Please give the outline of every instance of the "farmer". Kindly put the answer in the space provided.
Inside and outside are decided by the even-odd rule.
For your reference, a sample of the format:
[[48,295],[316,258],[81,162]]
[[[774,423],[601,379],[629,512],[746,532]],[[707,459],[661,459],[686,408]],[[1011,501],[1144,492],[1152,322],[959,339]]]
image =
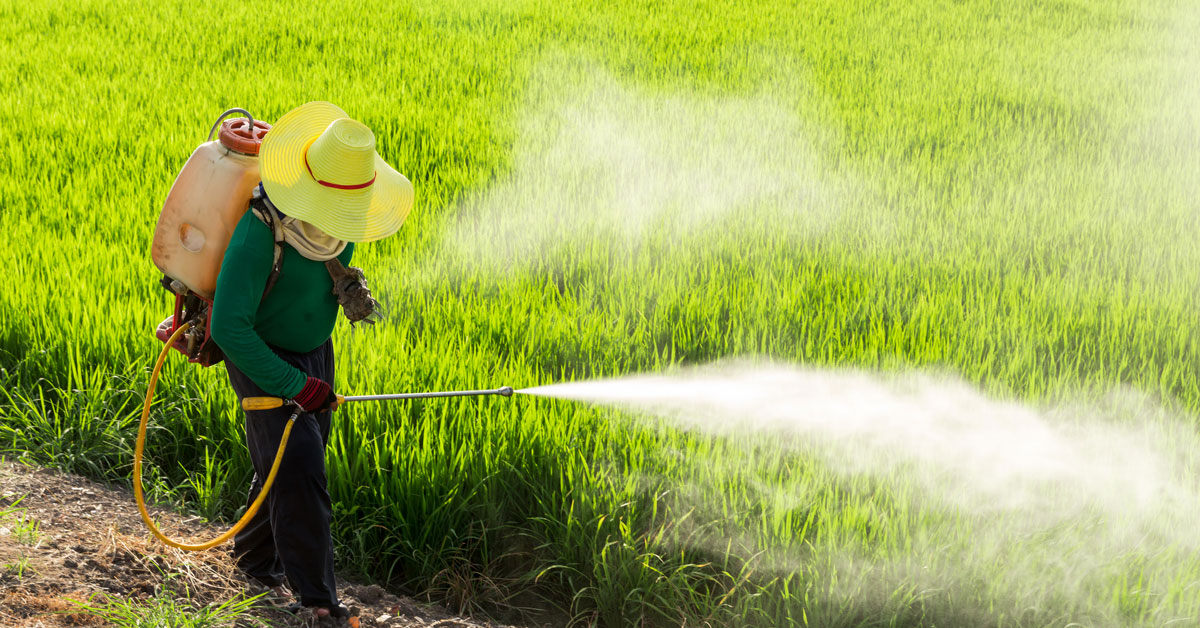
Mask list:
[[[261,181],[251,205],[234,230],[220,269],[212,313],[211,336],[225,353],[229,380],[239,400],[248,396],[272,396],[291,400],[302,410],[293,428],[274,484],[257,516],[235,538],[234,551],[239,567],[252,585],[284,605],[292,599],[284,577],[300,599],[288,608],[311,607],[316,618],[349,616],[337,596],[331,533],[331,502],[326,483],[324,451],[330,435],[335,360],[331,337],[339,307],[332,276],[352,259],[355,243],[381,239],[397,232],[413,205],[413,185],[376,153],[373,131],[331,103],[311,102],[284,114],[265,137],[260,150]],[[248,504],[258,495],[272,465],[286,423],[295,408],[287,405],[278,409],[245,413],[246,439],[255,474],[249,491]]]

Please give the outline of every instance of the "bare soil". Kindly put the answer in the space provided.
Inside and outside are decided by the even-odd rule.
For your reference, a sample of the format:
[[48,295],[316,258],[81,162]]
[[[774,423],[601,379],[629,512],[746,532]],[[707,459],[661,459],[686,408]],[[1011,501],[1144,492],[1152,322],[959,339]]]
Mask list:
[[[180,604],[200,607],[246,596],[245,584],[238,574],[227,546],[193,554],[167,547],[152,537],[141,520],[131,492],[108,488],[80,476],[0,461],[0,512],[11,511],[0,518],[0,627],[106,626],[103,619],[81,613],[72,600],[96,603],[109,599],[145,602],[162,594],[173,595]],[[362,585],[340,580],[339,594],[358,619],[345,625],[438,628],[495,628],[495,624],[452,615],[444,609],[420,603],[373,585]],[[168,537],[185,539],[210,538],[223,530],[163,508],[151,508],[152,515]],[[265,605],[256,607],[251,615],[272,626],[303,626],[310,617],[293,615]]]

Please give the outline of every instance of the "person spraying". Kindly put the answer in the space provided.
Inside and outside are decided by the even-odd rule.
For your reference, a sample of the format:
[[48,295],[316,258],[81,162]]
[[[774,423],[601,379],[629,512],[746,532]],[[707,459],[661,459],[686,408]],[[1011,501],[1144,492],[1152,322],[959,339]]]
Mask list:
[[[372,131],[329,102],[311,102],[288,113],[272,127],[238,107],[222,113],[176,177],[156,224],[149,257],[163,274],[160,283],[174,298],[174,312],[157,325],[154,335],[164,343],[149,376],[135,443],[132,474],[134,495],[141,518],[154,537],[170,547],[199,553],[233,540],[238,564],[255,593],[269,593],[272,601],[285,604],[294,596],[284,583],[289,581],[301,599],[288,606],[294,610],[311,607],[317,620],[344,617],[348,611],[338,600],[332,567],[331,510],[322,455],[329,438],[332,411],[348,403],[483,396],[512,397],[514,388],[345,395],[333,393],[334,356],[331,336],[339,305],[351,323],[373,323],[377,307],[360,269],[349,267],[355,244],[380,239],[397,231],[413,206],[413,185],[378,156]],[[175,351],[204,368],[224,362],[245,417],[248,450],[255,473],[245,513],[228,530],[209,540],[182,541],[166,536],[151,516],[142,486],[142,464],[155,389],[167,357]],[[235,112],[243,118],[224,119]]]
[[220,268],[211,310],[211,337],[224,355],[229,381],[238,398],[272,396],[292,401],[286,406],[245,412],[246,439],[254,472],[248,503],[254,502],[272,465],[287,423],[298,412],[273,485],[263,506],[233,540],[238,567],[251,582],[269,590],[276,601],[285,602],[294,594],[293,610],[312,609],[316,618],[350,616],[337,594],[331,531],[332,506],[326,483],[324,451],[329,439],[334,395],[334,349],[331,337],[340,304],[352,321],[370,319],[375,305],[358,269],[348,268],[357,243],[379,240],[397,232],[413,206],[413,184],[377,155],[373,131],[330,102],[310,102],[283,115],[263,137],[259,154],[261,178],[249,207],[233,229]]

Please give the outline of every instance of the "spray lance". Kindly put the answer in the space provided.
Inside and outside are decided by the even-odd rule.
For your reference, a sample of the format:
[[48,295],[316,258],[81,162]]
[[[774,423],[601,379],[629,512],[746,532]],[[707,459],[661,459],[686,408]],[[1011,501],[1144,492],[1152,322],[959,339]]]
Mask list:
[[[336,399],[330,406],[329,410],[335,410],[342,405],[349,402],[401,400],[499,395],[505,397],[511,397],[514,391],[509,385],[497,389],[458,391],[426,392],[351,396],[336,395]],[[242,400],[242,409],[248,411],[254,411],[276,409],[288,404],[295,405],[293,401],[277,397],[248,397]]]
[[[303,410],[291,400],[275,397],[250,397],[243,399],[242,408],[248,411],[267,410],[289,405],[296,406],[285,427],[275,456],[260,493],[241,518],[226,532],[207,542],[195,544],[182,543],[169,538],[155,525],[146,508],[141,483],[141,465],[149,413],[159,374],[166,357],[175,345],[175,341],[190,328],[191,323],[184,321],[168,340],[159,355],[151,374],[137,436],[134,460],[134,492],[142,519],[156,537],[169,546],[188,551],[200,551],[214,547],[230,540],[247,525],[257,512],[274,482],[285,451],[292,428]],[[335,409],[348,402],[484,396],[496,395],[510,398],[515,391],[510,387],[504,386],[496,389],[480,390],[428,392],[351,396],[337,395],[330,409]]]
[[[211,341],[210,321],[217,276],[234,227],[249,206],[259,178],[258,150],[271,125],[256,121],[245,109],[231,109],[221,114],[210,131],[208,140],[195,150],[172,185],[155,229],[151,257],[164,276],[161,284],[176,297],[173,314],[158,325],[155,334],[164,343],[149,380],[134,452],[133,487],[141,518],[153,534],[166,545],[188,551],[202,551],[231,540],[255,516],[274,482],[294,423],[302,411],[298,406],[287,422],[270,471],[258,496],[232,528],[210,541],[195,544],[183,543],[167,538],[150,518],[143,496],[141,470],[147,425],[157,381],[166,358],[172,349],[184,354],[190,362],[208,367],[225,359],[219,347]],[[514,389],[506,386],[499,389],[350,396],[337,396],[331,407],[336,408],[348,402],[498,395],[510,398]],[[244,398],[243,408],[250,411],[278,408],[295,402],[275,397]],[[246,117],[222,121],[236,111]],[[357,277],[343,271],[353,284]],[[331,270],[336,286],[340,277]],[[218,140],[212,140],[219,126]]]

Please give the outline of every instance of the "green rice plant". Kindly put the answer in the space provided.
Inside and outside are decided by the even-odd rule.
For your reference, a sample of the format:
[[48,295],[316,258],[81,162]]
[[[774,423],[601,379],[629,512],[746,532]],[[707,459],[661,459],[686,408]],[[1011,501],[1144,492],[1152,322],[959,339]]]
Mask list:
[[[25,496],[15,498],[9,505],[0,508],[0,527],[5,528],[5,535],[8,535],[19,544],[26,545],[36,545],[40,543],[41,535],[39,531],[40,523],[35,519],[29,517],[26,509],[19,506]],[[35,573],[29,562],[28,556],[22,551],[14,562],[5,564],[1,566],[5,572],[20,581],[29,573]]]
[[233,464],[227,459],[217,459],[205,449],[204,465],[200,470],[194,473],[185,468],[181,470],[186,475],[188,484],[195,496],[192,501],[198,513],[205,518],[214,519],[219,515],[226,504],[221,501],[229,478],[228,468]]
[[41,539],[40,528],[40,522],[28,515],[27,509],[18,506],[25,496],[22,496],[9,505],[0,510],[0,524],[3,524],[16,542],[26,545],[37,545]]
[[[1196,200],[1195,14],[1186,3],[1094,2],[711,2],[376,2],[253,9],[236,4],[0,2],[0,122],[0,233],[5,234],[0,281],[0,453],[127,485],[134,423],[157,342],[149,333],[171,306],[146,255],[161,199],[218,111],[241,104],[268,121],[307,100],[332,99],[374,130],[381,155],[414,180],[418,205],[401,233],[355,254],[391,316],[368,335],[337,330],[339,392],[362,393],[534,385],[669,369],[731,357],[754,356],[811,367],[951,373],[1002,399],[1047,403],[1133,389],[1191,417],[1200,407],[1195,307],[1200,290]],[[808,453],[646,425],[639,417],[570,403],[519,398],[356,405],[337,412],[327,460],[341,566],[472,610],[532,600],[585,624],[936,626],[1164,625],[1198,616],[1195,561],[1168,549],[1149,562],[1132,552],[1050,588],[1003,563],[963,565],[994,524],[932,507],[905,477],[847,478]],[[146,476],[150,496],[220,519],[237,515],[250,474],[239,414],[220,368],[200,370],[171,355],[152,415]],[[669,216],[741,184],[753,198],[681,233]],[[1080,529],[1013,544],[1048,570]],[[594,215],[615,207],[663,209],[638,235]],[[806,180],[801,202],[771,186],[797,176]],[[676,195],[671,182],[690,178],[703,193]],[[521,237],[542,235],[542,245],[521,249]]]
[[19,513],[9,521],[13,538],[19,543],[27,545],[37,545],[41,538],[40,530],[40,524],[37,520],[30,517],[25,513]]
[[187,596],[178,598],[174,591],[164,586],[157,595],[146,601],[129,600],[101,593],[93,596],[88,601],[72,601],[78,609],[76,613],[98,618],[110,625],[122,628],[158,628],[164,626],[183,628],[217,628],[239,626],[265,626],[269,624],[250,614],[258,598],[234,598],[218,604],[198,606]]
[[239,626],[266,626],[270,624],[263,619],[253,615],[252,611],[264,594],[251,597],[237,596],[219,603],[200,604],[193,598],[191,589],[187,583],[175,581],[178,575],[167,571],[160,571],[161,580],[153,597],[145,600],[126,599],[103,592],[94,593],[85,601],[66,598],[78,610],[70,612],[101,619],[110,625],[126,628],[146,628],[166,626],[185,628],[214,628]]
[[20,503],[27,497],[23,495],[14,498],[12,502],[0,509],[0,518],[7,517],[18,513],[25,512],[24,508],[20,507]]
[[19,581],[23,579],[27,573],[37,573],[29,565],[28,556],[20,555],[15,562],[5,564],[2,566],[5,571]]

